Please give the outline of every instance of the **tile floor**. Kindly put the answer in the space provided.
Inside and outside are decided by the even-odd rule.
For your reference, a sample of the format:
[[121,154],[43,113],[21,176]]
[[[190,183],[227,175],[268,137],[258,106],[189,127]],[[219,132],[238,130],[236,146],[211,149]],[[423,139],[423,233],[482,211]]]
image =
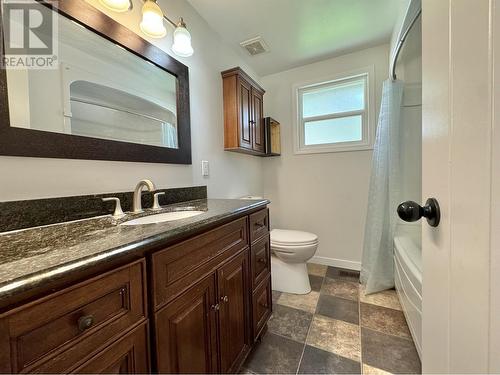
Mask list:
[[272,373],[288,374],[349,373],[379,374],[396,373],[421,373],[421,365],[395,291],[387,291],[373,295],[365,296],[359,282],[359,273],[338,268],[309,264],[308,267],[312,290],[308,295],[294,295],[273,291],[273,314],[268,325],[268,331],[244,364],[242,372],[263,374]]

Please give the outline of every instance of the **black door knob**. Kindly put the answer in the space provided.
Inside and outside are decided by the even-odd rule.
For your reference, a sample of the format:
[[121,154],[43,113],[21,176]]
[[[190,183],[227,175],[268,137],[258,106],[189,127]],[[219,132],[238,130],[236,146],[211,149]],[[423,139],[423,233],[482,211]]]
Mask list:
[[422,217],[426,218],[429,225],[433,227],[438,227],[440,220],[440,208],[438,203],[435,198],[430,198],[426,201],[426,205],[422,208],[418,203],[411,201],[407,201],[400,204],[397,209],[398,216],[403,220],[409,222],[413,222],[418,220]]

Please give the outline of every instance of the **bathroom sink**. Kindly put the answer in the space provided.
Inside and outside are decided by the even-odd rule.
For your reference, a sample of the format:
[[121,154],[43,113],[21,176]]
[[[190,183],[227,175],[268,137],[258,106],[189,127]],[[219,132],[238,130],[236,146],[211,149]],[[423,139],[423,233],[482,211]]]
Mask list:
[[187,218],[196,216],[204,213],[206,211],[176,211],[172,212],[169,212],[147,216],[127,221],[120,224],[122,225],[126,225],[130,226],[137,225],[152,224],[165,222],[174,221]]

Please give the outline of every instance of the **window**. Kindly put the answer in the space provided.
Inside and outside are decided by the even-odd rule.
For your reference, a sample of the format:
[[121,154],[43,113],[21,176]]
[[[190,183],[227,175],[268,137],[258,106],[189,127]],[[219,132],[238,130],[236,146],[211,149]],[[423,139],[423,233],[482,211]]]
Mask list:
[[294,89],[297,100],[297,114],[295,138],[295,153],[309,153],[347,151],[368,149],[372,148],[373,140],[370,112],[369,72],[327,82],[299,86]]

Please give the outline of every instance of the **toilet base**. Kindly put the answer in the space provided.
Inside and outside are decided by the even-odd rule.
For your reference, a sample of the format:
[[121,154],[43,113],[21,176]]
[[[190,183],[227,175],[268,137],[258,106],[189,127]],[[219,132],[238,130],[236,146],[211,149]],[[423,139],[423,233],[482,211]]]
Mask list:
[[272,289],[277,291],[296,294],[308,294],[311,290],[311,288],[306,263],[287,263],[278,258],[273,254],[271,257],[271,267]]

